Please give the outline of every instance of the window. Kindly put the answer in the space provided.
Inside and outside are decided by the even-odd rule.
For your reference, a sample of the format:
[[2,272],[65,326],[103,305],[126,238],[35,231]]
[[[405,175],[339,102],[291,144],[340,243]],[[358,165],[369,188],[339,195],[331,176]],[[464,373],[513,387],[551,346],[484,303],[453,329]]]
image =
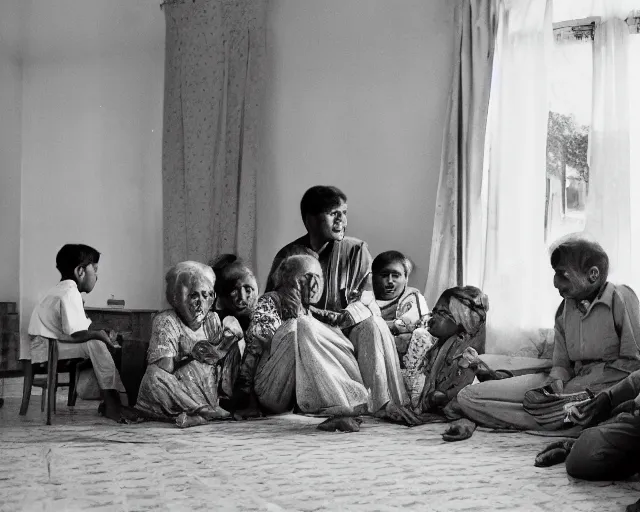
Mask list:
[[590,20],[554,24],[554,42],[552,50],[549,88],[550,108],[548,123],[545,222],[547,240],[554,240],[565,234],[582,230],[585,223],[585,213],[589,176],[589,135],[591,120],[594,21]]
[[[557,17],[585,14],[579,10],[586,2],[579,3],[556,0],[554,4],[554,39],[549,77],[549,114],[547,139],[545,225],[546,240],[550,242],[566,234],[583,230],[585,226],[585,213],[589,188],[590,138],[592,105],[593,53],[593,39],[599,18],[589,18],[565,21]],[[631,98],[630,106],[631,140],[640,140],[640,97],[633,93],[640,81],[640,36],[635,35],[640,31],[640,12],[634,12],[627,20],[631,36],[629,43],[629,72],[631,85],[629,90]],[[631,178],[632,194],[638,189],[637,200],[640,200],[640,144],[631,142]],[[632,197],[632,210],[637,202]],[[640,232],[637,244],[640,251]],[[640,215],[639,207],[634,218]]]

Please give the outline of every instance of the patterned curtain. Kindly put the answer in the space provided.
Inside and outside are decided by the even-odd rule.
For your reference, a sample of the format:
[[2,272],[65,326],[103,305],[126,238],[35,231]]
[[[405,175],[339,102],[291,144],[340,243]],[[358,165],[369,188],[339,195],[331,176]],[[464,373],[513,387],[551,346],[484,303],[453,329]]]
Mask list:
[[236,253],[255,266],[256,194],[256,176],[258,164],[258,136],[264,78],[266,0],[176,0],[163,3],[166,20],[166,43],[163,153],[164,270],[182,260],[208,261],[216,255],[225,252]]
[[483,239],[482,184],[485,138],[497,22],[496,0],[460,0],[455,10],[456,41],[455,52],[456,61],[448,105],[448,124],[445,130],[427,283],[425,294],[428,304],[434,305],[442,292],[447,288],[463,284],[480,286],[482,282]]

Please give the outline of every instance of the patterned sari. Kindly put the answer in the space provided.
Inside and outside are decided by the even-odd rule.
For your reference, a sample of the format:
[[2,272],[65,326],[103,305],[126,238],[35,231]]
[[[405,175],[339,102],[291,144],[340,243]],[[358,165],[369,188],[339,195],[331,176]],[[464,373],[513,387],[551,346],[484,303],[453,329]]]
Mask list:
[[291,410],[296,403],[303,412],[340,416],[351,416],[367,413],[368,392],[363,385],[351,342],[336,328],[329,327],[307,314],[296,318],[283,320],[281,302],[277,292],[270,292],[259,298],[250,326],[246,333],[246,349],[236,387],[247,394],[253,389],[261,407],[271,413],[281,413]]
[[[373,409],[372,413],[379,411],[389,402],[402,406],[410,405],[400,370],[400,364],[393,337],[381,315],[373,297],[371,278],[371,269],[372,259],[366,243],[356,238],[346,236],[340,241],[329,241],[318,253],[318,259],[323,271],[325,285],[321,299],[316,305],[320,309],[338,312],[348,311],[349,320],[341,325],[342,330],[353,346],[356,358],[365,387],[370,390]],[[287,253],[295,246],[302,246],[311,249],[310,238],[308,234],[283,247],[274,259],[267,284],[267,291],[272,290],[275,284],[273,278],[275,271]]]

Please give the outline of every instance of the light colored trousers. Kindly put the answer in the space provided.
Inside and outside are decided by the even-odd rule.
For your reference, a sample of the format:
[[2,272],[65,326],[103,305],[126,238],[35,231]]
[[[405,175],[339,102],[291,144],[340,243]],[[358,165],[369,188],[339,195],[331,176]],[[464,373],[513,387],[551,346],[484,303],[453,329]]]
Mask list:
[[523,409],[524,394],[529,390],[544,386],[548,379],[548,373],[538,373],[498,380],[491,380],[467,386],[460,391],[457,396],[458,405],[464,416],[481,426],[492,428],[503,428],[523,430],[541,430],[540,426],[530,414]]
[[[83,399],[99,399],[99,390],[117,390],[123,400],[126,396],[126,392],[115,364],[113,358],[106,345],[101,340],[91,340],[81,343],[72,343],[58,342],[58,360],[69,359],[91,359],[93,368],[82,371],[78,378],[80,383],[78,391],[78,395]],[[31,359],[32,363],[46,362],[48,358],[48,339],[36,335],[31,341]]]

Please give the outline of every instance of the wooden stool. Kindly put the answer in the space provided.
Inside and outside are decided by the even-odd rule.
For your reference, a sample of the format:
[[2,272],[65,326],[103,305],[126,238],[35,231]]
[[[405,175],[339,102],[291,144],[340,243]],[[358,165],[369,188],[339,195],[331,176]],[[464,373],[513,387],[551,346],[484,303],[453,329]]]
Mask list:
[[[69,386],[68,406],[74,406],[77,398],[76,387],[78,373],[76,368],[85,359],[69,359],[58,361],[58,340],[48,338],[48,362],[32,364],[29,360],[23,361],[24,378],[22,402],[19,414],[26,415],[28,409],[32,387],[36,386],[42,388],[41,410],[44,411],[46,400],[47,404],[47,417],[46,424],[51,426],[51,412],[56,412],[56,390],[60,387]],[[69,372],[69,383],[58,383],[58,374]],[[46,378],[35,378],[35,375],[46,374]]]

